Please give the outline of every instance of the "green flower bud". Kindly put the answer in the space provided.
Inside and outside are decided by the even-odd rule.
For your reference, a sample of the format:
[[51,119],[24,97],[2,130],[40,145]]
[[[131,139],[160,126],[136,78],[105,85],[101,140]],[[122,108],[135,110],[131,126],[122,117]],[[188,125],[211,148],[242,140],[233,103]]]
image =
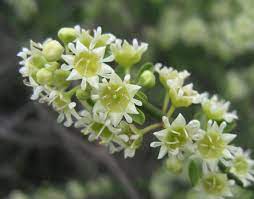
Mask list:
[[68,86],[70,83],[71,82],[66,80],[70,73],[71,72],[67,71],[61,69],[57,69],[57,71],[56,69],[53,75],[53,85],[56,86],[56,87],[62,89],[60,88],[64,88],[68,87]]
[[172,158],[168,158],[166,162],[166,166],[167,170],[175,174],[180,174],[182,172],[183,168],[182,160],[181,162],[179,159],[174,158],[170,157]]
[[60,64],[57,62],[51,62],[46,65],[48,65],[47,68],[49,71],[53,72],[57,69],[59,68]]
[[44,66],[47,62],[47,60],[42,56],[38,54],[34,55],[33,55],[29,58],[28,65],[29,69],[39,69],[44,67]]
[[43,51],[42,52],[45,57],[48,61],[56,61],[60,59],[62,54],[64,50],[63,46],[57,41],[56,40],[53,40],[46,42],[43,47]]
[[87,90],[79,89],[76,91],[76,97],[79,98],[77,99],[81,101],[86,100],[90,98],[90,91],[89,91],[86,89]]
[[43,85],[47,85],[51,84],[53,80],[53,76],[52,72],[46,69],[47,68],[43,68],[41,69],[37,72],[36,77],[38,83]]
[[148,70],[146,70],[140,75],[139,80],[139,85],[144,86],[142,87],[150,88],[154,87],[155,83],[156,83],[155,76],[156,75],[152,74],[154,73]]
[[61,28],[58,32],[58,36],[61,41],[66,44],[67,43],[71,42],[77,38],[77,34],[74,28]]

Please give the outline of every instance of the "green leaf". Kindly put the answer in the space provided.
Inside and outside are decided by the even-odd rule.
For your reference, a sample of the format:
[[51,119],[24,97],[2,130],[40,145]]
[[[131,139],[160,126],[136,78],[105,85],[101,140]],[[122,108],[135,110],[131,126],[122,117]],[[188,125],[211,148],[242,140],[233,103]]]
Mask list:
[[137,114],[132,114],[131,116],[134,122],[140,125],[143,125],[145,121],[145,115],[141,110],[137,108],[137,109],[139,113]]
[[140,91],[138,91],[135,96],[136,96],[137,99],[143,102],[148,102],[148,98],[144,92]]
[[198,185],[196,184],[200,181],[199,180],[202,176],[202,170],[200,161],[196,160],[191,160],[189,164],[188,170],[189,176],[190,181],[192,185],[193,186]]
[[140,67],[140,68],[137,74],[137,80],[141,74],[146,70],[152,70],[153,66],[153,64],[149,62],[144,64]]

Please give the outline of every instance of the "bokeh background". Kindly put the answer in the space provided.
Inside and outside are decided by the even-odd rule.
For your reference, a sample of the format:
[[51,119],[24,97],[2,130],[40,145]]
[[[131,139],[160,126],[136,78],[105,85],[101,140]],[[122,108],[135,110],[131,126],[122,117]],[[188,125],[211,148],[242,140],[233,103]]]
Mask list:
[[[145,56],[144,60],[158,61],[178,69],[188,69],[192,74],[191,80],[198,90],[219,93],[221,97],[232,101],[231,107],[237,110],[239,115],[236,131],[239,135],[235,143],[245,148],[254,149],[254,16],[254,0],[127,0],[0,0],[0,6],[0,181],[0,198],[13,199],[46,199],[126,198],[179,199],[196,199],[195,195],[189,189],[189,184],[183,179],[169,174],[163,166],[163,162],[155,160],[157,151],[149,149],[150,135],[144,142],[144,146],[139,150],[134,158],[125,160],[123,154],[109,155],[106,150],[95,143],[87,143],[86,139],[73,129],[69,128],[64,128],[56,123],[56,114],[44,105],[29,100],[31,90],[23,85],[21,77],[18,72],[19,67],[16,55],[22,46],[28,46],[29,40],[42,41],[48,37],[55,37],[59,28],[79,24],[85,29],[94,28],[100,24],[105,32],[112,32],[118,37],[127,39],[136,38],[149,43],[149,48]],[[251,191],[245,192],[239,189],[240,193],[235,194],[236,198],[253,199],[254,195]]]

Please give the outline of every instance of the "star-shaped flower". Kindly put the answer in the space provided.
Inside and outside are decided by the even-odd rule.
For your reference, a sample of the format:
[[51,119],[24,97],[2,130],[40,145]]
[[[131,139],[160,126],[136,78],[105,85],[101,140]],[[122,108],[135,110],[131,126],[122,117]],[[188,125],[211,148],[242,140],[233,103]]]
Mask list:
[[106,47],[101,47],[90,49],[83,45],[78,39],[75,44],[73,43],[69,43],[68,48],[69,46],[69,48],[73,54],[67,54],[62,56],[62,57],[65,61],[68,64],[64,64],[60,67],[64,70],[71,70],[71,72],[67,80],[77,80],[82,79],[81,86],[82,89],[86,89],[87,82],[93,87],[99,88],[98,87],[99,81],[99,77],[109,78],[112,73],[114,73],[113,69],[108,65],[107,66],[106,62],[110,62],[114,60],[114,58],[112,55],[105,58],[105,53]]
[[93,109],[94,113],[102,112],[106,113],[113,125],[117,126],[122,119],[124,117],[128,123],[132,123],[132,117],[128,114],[138,114],[138,112],[135,105],[141,106],[142,102],[134,98],[135,95],[141,87],[140,86],[128,83],[130,78],[129,74],[125,78],[123,82],[120,77],[116,74],[112,74],[110,80],[103,79],[103,82],[99,84],[99,88],[94,90],[94,94],[92,97],[96,102]]
[[168,118],[164,116],[163,118],[163,122],[165,127],[166,128],[162,130],[154,133],[154,135],[159,139],[159,143],[158,141],[152,142],[150,146],[153,147],[160,147],[160,151],[158,156],[158,160],[164,157],[167,153],[170,155],[176,156],[177,155],[181,155],[181,151],[182,152],[187,149],[189,150],[193,150],[194,149],[192,145],[192,139],[200,133],[200,125],[199,121],[195,120],[190,121],[187,125],[185,118],[181,115],[183,114],[179,114],[175,120],[170,124]]

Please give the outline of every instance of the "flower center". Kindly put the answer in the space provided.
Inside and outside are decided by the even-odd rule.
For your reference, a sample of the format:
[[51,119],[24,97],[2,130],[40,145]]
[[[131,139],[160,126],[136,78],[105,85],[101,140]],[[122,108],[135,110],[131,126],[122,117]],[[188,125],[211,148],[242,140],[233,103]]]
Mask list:
[[75,57],[74,62],[74,67],[78,72],[81,75],[87,77],[91,77],[97,75],[97,74],[101,67],[100,59],[98,55],[92,52],[81,52]]
[[216,159],[221,157],[225,148],[226,144],[219,133],[215,132],[209,132],[211,133],[206,133],[206,134],[198,143],[198,149],[202,156],[209,159]]
[[209,102],[205,102],[202,106],[204,111],[208,116],[211,119],[217,120],[221,120],[222,119],[225,112],[225,110],[221,104],[214,103],[207,101]]
[[65,101],[66,100],[59,98],[61,97],[57,97],[54,101],[53,103],[56,109],[59,110],[64,109],[68,104],[67,100]]
[[113,83],[109,83],[109,84],[103,87],[100,93],[100,98],[103,105],[104,106],[110,111],[115,112],[124,112],[130,100],[130,97],[128,91],[125,86]]
[[226,185],[227,179],[225,175],[221,174],[210,174],[202,179],[202,184],[206,192],[210,194],[216,195],[220,195],[224,192]]
[[[109,139],[112,134],[108,128],[106,127],[103,126],[105,125],[98,123],[94,123],[91,127],[91,128],[97,136],[100,132],[100,136],[105,138],[108,139]],[[101,131],[102,129],[102,133]]]
[[238,174],[242,174],[243,175],[247,173],[248,173],[248,169],[249,169],[248,163],[244,157],[243,156],[240,156],[236,157],[233,163],[233,166]]
[[179,128],[175,129],[169,129],[168,134],[167,132],[166,140],[165,140],[167,144],[168,147],[172,149],[180,148],[180,147],[184,146],[187,142],[189,138],[189,136],[185,128]]

